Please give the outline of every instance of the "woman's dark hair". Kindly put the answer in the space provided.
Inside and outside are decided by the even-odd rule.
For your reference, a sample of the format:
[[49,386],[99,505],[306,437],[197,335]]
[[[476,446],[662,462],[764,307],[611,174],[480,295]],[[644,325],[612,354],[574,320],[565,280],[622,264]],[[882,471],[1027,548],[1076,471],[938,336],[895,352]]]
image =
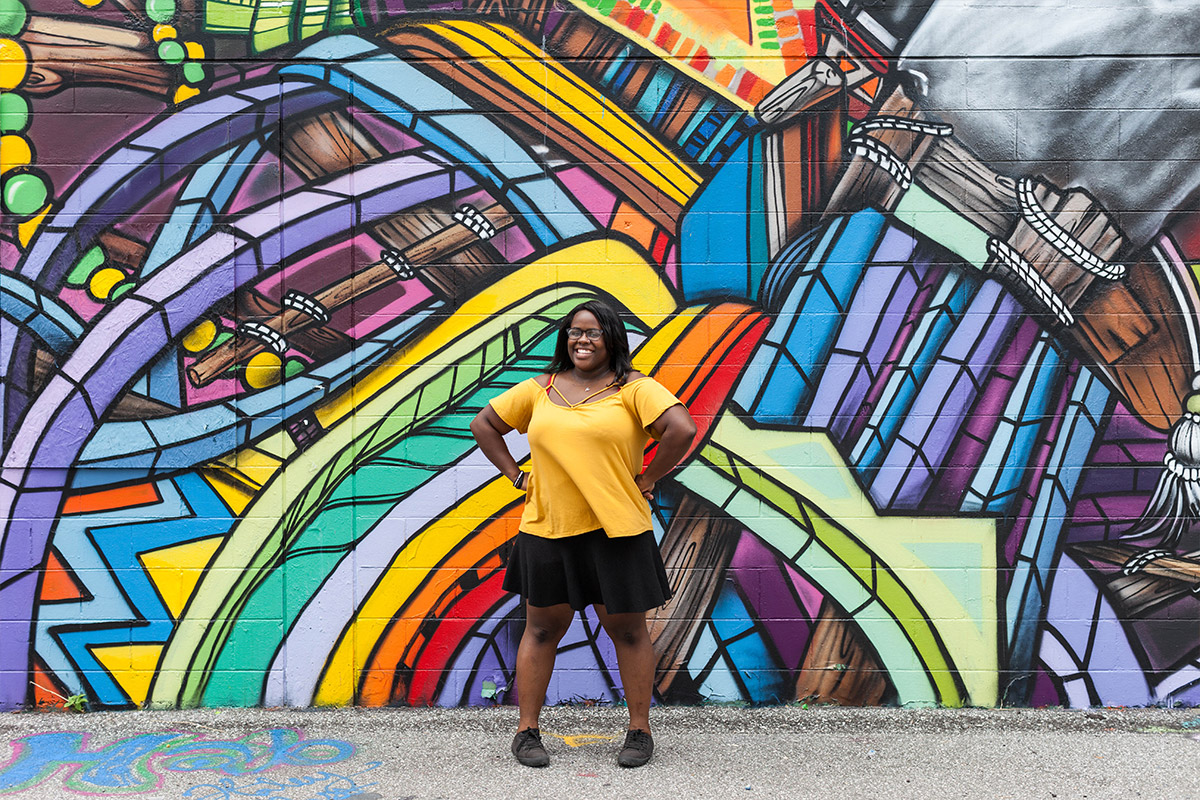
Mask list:
[[593,300],[581,304],[572,309],[560,322],[554,355],[548,368],[549,373],[560,373],[574,366],[569,354],[567,330],[571,327],[575,316],[582,311],[587,311],[594,315],[599,323],[610,358],[610,367],[615,371],[615,382],[619,385],[624,384],[628,375],[633,369],[627,332],[616,312],[609,305],[597,300]]

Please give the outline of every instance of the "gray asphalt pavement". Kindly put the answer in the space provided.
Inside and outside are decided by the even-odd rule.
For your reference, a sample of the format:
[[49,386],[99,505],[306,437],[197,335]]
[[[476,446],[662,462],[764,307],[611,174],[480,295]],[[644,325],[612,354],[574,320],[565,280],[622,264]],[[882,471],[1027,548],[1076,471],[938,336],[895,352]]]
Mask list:
[[516,719],[515,708],[463,709],[212,710],[108,713],[13,713],[0,717],[0,797],[67,798],[90,795],[211,800],[250,797],[278,800],[432,800],[439,798],[689,798],[871,798],[1172,798],[1200,798],[1200,709],[988,710],[803,708],[792,707],[754,709],[714,707],[656,709],[653,717],[656,752],[652,763],[638,770],[621,770],[614,763],[625,725],[621,708],[560,707],[546,710],[541,729],[553,762],[545,770],[516,765],[508,750]]

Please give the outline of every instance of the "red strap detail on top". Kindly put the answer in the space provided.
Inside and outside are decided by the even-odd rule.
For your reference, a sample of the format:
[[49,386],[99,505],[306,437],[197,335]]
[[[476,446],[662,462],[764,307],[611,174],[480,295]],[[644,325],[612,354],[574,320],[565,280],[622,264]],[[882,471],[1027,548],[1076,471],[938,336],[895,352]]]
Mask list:
[[550,373],[549,378],[548,384],[545,388],[548,396],[553,385],[555,376],[555,373]]

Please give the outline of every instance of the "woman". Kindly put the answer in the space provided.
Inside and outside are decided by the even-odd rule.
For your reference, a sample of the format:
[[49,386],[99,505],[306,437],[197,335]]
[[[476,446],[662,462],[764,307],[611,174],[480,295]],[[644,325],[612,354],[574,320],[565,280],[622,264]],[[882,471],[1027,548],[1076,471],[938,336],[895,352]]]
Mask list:
[[[655,483],[670,471],[686,453],[696,433],[696,425],[680,401],[656,381],[633,370],[627,334],[615,311],[598,301],[577,305],[560,324],[554,357],[546,374],[524,381],[495,398],[474,419],[470,427],[483,453],[517,488],[526,490],[526,504],[505,576],[504,588],[524,596],[528,622],[517,651],[516,674],[520,719],[512,750],[518,761],[527,766],[546,766],[550,760],[541,742],[538,724],[558,645],[577,612],[593,604],[602,625],[614,643],[630,718],[628,733],[617,763],[628,768],[648,763],[653,751],[649,715],[656,659],[646,626],[646,611],[664,604],[671,597],[665,570],[653,533],[649,505]],[[528,433],[532,472],[522,472],[502,439],[512,429]],[[653,461],[642,472],[643,452],[650,436],[660,440]]]

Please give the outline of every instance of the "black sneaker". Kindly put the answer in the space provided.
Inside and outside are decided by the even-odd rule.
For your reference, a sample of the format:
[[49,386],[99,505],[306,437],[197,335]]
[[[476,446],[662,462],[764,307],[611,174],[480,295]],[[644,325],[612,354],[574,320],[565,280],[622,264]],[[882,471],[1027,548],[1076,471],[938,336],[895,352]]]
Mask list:
[[539,729],[535,728],[528,728],[518,732],[514,738],[511,749],[513,754],[522,765],[530,767],[546,767],[549,763],[549,755],[542,744]]
[[639,767],[649,762],[652,756],[654,747],[652,738],[649,732],[639,729],[628,731],[623,748],[619,754],[618,759],[619,766],[629,768]]

